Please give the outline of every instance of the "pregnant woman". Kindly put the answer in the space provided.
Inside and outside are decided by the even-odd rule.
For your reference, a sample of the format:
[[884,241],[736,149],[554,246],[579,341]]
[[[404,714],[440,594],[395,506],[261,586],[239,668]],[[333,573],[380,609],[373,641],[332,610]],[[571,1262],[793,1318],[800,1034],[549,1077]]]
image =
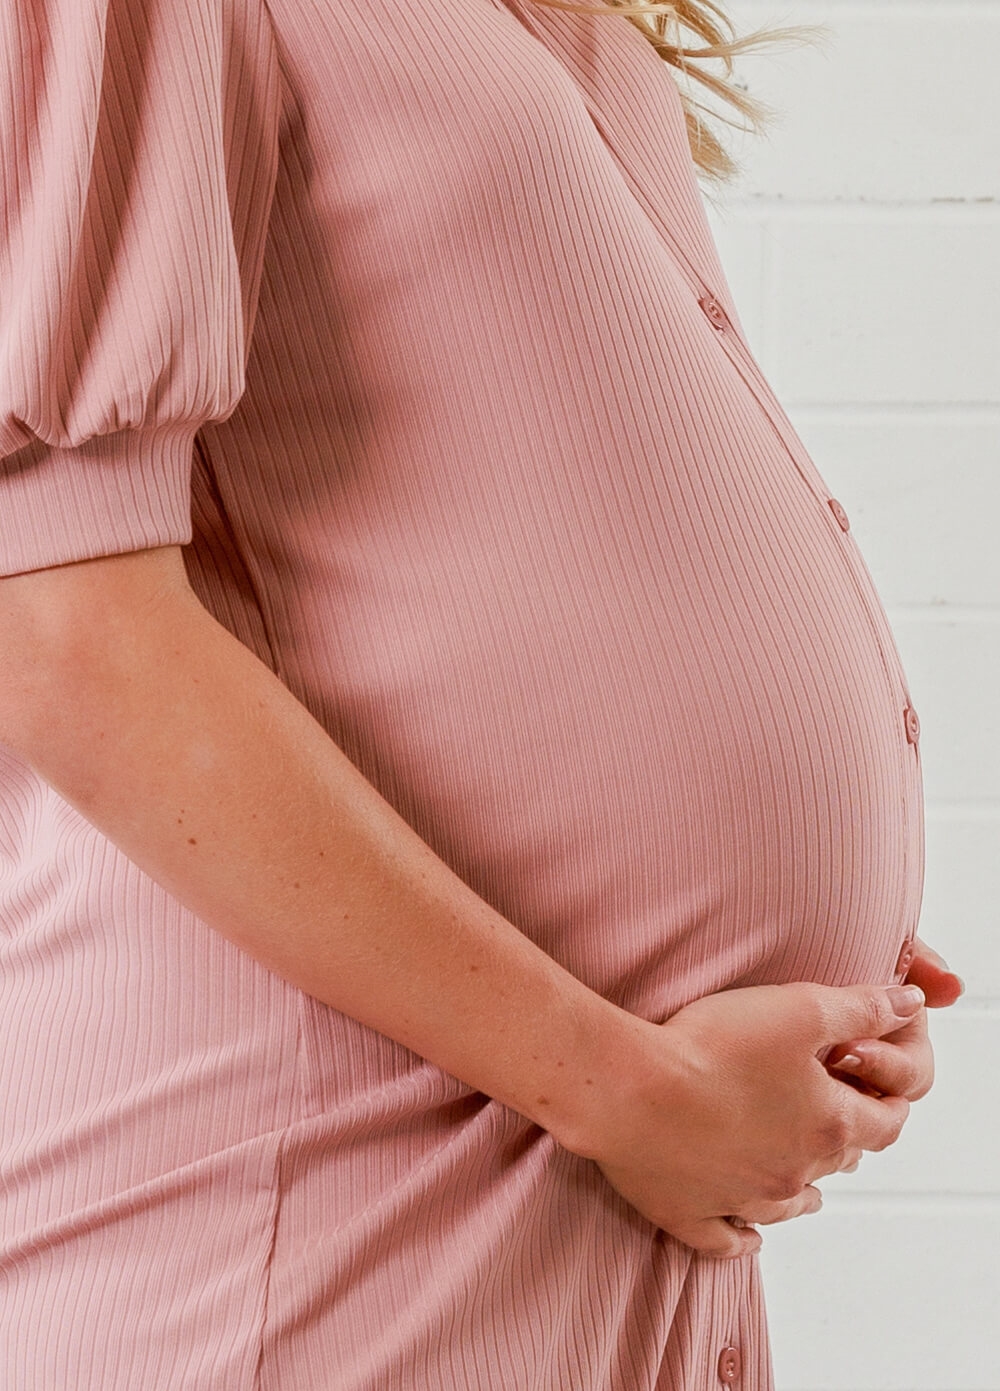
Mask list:
[[[887,620],[849,526],[750,354],[704,215],[684,99],[655,48],[623,14],[579,14],[529,0],[413,0],[402,8],[300,0],[13,0],[0,30],[3,213],[0,265],[0,1384],[15,1391],[670,1391],[772,1387],[756,1227],[816,1211],[818,1180],[893,1142],[933,1075],[924,1004],[950,1004],[961,985],[917,939],[923,844],[918,718]],[[700,166],[719,158],[690,123]]]

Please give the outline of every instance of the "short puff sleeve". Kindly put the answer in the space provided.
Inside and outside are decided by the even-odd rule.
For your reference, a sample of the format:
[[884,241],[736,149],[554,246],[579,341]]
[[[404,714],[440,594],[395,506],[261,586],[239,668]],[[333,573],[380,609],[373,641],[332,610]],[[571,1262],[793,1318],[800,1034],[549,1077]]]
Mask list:
[[7,0],[0,8],[0,569],[0,576],[192,539],[190,484],[194,436],[205,422],[226,420],[242,395],[278,161],[281,82],[274,35],[264,0]]

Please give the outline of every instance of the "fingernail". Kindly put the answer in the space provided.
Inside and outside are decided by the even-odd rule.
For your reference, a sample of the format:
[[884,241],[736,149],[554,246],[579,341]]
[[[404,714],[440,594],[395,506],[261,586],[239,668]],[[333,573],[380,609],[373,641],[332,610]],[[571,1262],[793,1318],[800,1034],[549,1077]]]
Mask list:
[[832,1066],[848,1070],[856,1070],[862,1066],[862,1060],[858,1055],[851,1053],[843,1057]]
[[956,978],[959,982],[961,988],[960,991],[960,995],[964,995],[966,991],[966,985],[964,980],[960,977],[956,975]]
[[895,1013],[902,1015],[914,1013],[926,1001],[923,991],[918,987],[912,986],[896,986],[888,988],[887,995]]

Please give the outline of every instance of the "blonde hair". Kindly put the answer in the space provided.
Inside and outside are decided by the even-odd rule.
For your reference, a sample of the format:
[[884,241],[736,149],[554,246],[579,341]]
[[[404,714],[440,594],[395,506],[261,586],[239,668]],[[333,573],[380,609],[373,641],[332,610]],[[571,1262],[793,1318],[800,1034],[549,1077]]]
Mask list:
[[[816,44],[830,36],[824,25],[765,26],[739,38],[727,14],[712,0],[607,0],[598,5],[585,5],[564,0],[534,0],[537,4],[593,15],[622,14],[637,27],[666,63],[702,84],[721,99],[737,109],[755,134],[761,134],[779,113],[760,99],[752,97],[733,80],[733,57],[749,49],[776,44]],[[692,155],[697,169],[718,185],[732,180],[741,168],[702,118],[702,112],[733,127],[741,124],[695,98],[682,83],[678,83]],[[691,48],[681,41],[684,29],[704,40],[703,46]],[[723,64],[722,77],[702,65],[711,58]]]

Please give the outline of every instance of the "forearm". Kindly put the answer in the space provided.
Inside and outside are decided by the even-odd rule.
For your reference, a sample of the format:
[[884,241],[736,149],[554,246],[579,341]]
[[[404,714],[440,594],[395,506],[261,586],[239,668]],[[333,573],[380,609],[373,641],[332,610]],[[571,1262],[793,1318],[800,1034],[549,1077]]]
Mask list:
[[166,596],[140,609],[114,608],[102,615],[101,640],[61,640],[58,657],[41,651],[30,678],[38,687],[21,707],[35,712],[5,735],[31,766],[145,872],[216,930],[306,992],[404,1044],[469,1084],[518,1110],[573,1146],[587,1129],[587,1117],[637,1022],[577,981],[462,882],[378,793],[274,674],[207,612],[190,591]]

